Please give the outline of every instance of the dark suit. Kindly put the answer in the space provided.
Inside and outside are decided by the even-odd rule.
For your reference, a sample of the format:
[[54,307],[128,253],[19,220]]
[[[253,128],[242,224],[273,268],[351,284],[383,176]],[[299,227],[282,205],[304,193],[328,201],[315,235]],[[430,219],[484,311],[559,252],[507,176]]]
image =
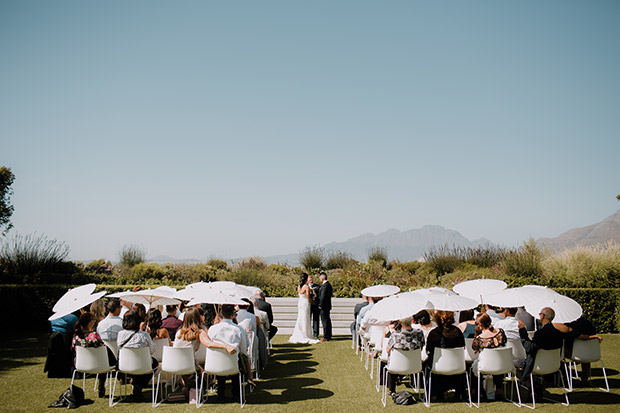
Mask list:
[[321,286],[319,290],[319,305],[321,322],[323,329],[323,336],[326,340],[330,340],[332,337],[332,325],[330,316],[330,312],[332,307],[331,300],[333,292],[331,284],[327,280]]
[[351,325],[350,328],[352,335],[355,335],[356,323],[357,318],[362,308],[369,304],[368,301],[363,301],[363,302],[356,304],[354,308],[354,320]]
[[273,314],[271,304],[270,304],[265,301],[261,299],[257,299],[257,305],[258,309],[267,313],[268,318],[270,326],[269,331],[269,339],[272,339],[275,334],[277,333],[278,329],[273,324]]
[[550,350],[560,348],[563,346],[563,342],[565,335],[554,327],[551,323],[547,323],[540,329],[536,331],[532,339],[530,340],[526,328],[520,328],[519,332],[522,343],[526,351],[527,356],[522,377],[525,379],[532,372],[533,366],[538,349]]
[[318,339],[319,333],[319,322],[320,318],[319,299],[319,293],[320,285],[314,283],[309,285],[310,289],[310,296],[312,300],[311,307],[313,336]]

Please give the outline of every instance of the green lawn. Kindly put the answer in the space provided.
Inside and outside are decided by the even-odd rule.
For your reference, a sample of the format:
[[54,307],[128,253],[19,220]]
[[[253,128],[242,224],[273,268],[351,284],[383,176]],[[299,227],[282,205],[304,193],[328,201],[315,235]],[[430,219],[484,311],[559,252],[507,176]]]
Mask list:
[[[312,345],[293,345],[286,343],[288,336],[276,336],[270,363],[256,390],[247,396],[247,404],[244,410],[265,412],[292,411],[316,412],[347,411],[363,412],[368,411],[388,411],[410,409],[427,410],[421,403],[411,406],[395,406],[389,399],[387,409],[382,408],[380,396],[363,365],[351,349],[350,337],[337,337],[334,341]],[[14,412],[51,411],[47,408],[68,386],[71,379],[48,379],[43,372],[48,335],[23,336],[2,339],[0,350],[0,411]],[[620,405],[620,335],[604,335],[603,355],[612,392],[605,393],[596,389],[577,389],[570,396],[571,406],[566,407],[548,402],[537,404],[537,409],[556,412],[575,411],[615,411]],[[79,411],[100,411],[108,408],[106,399],[98,399],[93,391],[93,379],[87,379],[86,397],[95,403],[80,407]],[[431,410],[460,412],[471,411],[464,403],[439,402],[431,405]],[[220,412],[239,411],[239,403],[217,404],[211,399],[201,409]],[[116,411],[146,412],[153,410],[150,404],[122,403],[112,408]],[[516,407],[507,402],[483,403],[482,409],[491,412],[500,409],[507,411],[518,411]],[[192,411],[196,408],[187,404],[166,404],[159,407],[160,411]],[[601,372],[598,363],[593,370],[596,385],[602,385]]]

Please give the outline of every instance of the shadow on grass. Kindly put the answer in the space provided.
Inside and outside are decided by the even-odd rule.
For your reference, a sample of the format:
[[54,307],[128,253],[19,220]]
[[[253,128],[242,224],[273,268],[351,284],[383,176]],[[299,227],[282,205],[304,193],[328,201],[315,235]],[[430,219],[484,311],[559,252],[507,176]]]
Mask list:
[[316,372],[318,363],[312,359],[313,346],[301,344],[282,344],[274,347],[271,353],[270,360],[264,376],[260,381],[259,386],[247,400],[247,404],[285,404],[298,401],[322,399],[333,396],[334,392],[316,387],[322,384],[323,380],[317,378],[305,376]]
[[46,357],[47,353],[47,341],[50,334],[42,334],[38,333],[34,335],[21,334],[11,338],[4,336],[0,342],[0,374],[16,368],[39,364],[41,362],[36,358]]

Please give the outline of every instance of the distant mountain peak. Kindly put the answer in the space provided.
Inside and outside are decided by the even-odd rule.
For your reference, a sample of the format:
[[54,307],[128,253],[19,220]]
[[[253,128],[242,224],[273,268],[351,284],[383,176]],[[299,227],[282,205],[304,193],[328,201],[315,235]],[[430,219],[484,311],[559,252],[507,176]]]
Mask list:
[[584,227],[576,228],[567,231],[554,238],[541,238],[537,240],[538,245],[544,246],[553,251],[560,251],[564,249],[579,246],[585,246],[594,245],[611,241],[620,242],[620,208],[618,211],[598,223]]

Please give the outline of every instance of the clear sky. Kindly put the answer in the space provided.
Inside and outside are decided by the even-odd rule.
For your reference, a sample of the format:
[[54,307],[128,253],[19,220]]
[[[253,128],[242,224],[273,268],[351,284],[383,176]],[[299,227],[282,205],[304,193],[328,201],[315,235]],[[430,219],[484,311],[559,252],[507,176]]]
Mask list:
[[15,172],[13,234],[40,233],[69,243],[72,259],[117,258],[122,245],[140,245],[153,257],[161,254],[180,258],[235,257],[282,254],[391,228],[406,230],[432,224],[456,230],[470,239],[485,237],[504,246],[516,246],[529,237],[556,236],[568,229],[597,223],[620,208],[615,197],[620,191],[620,2],[616,1],[280,1],[53,1],[5,0],[0,3],[0,162]]

